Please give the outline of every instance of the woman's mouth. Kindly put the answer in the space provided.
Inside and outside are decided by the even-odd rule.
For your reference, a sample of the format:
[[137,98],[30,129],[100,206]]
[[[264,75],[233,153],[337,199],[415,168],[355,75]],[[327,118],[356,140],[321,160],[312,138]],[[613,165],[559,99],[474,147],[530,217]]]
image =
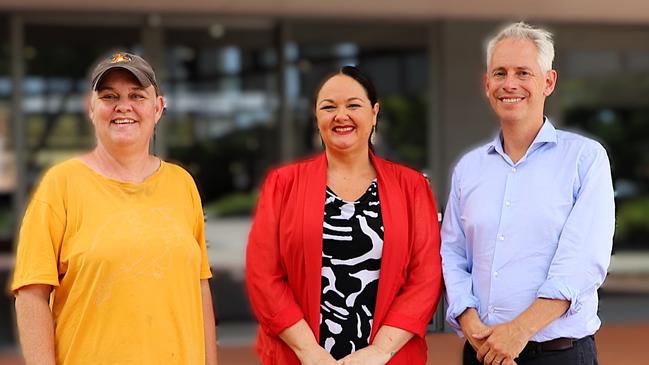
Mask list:
[[132,119],[128,118],[121,118],[119,119],[115,119],[111,120],[111,123],[114,124],[121,125],[132,124],[136,123],[136,121]]
[[355,128],[356,127],[350,126],[337,126],[332,129],[334,133],[343,135],[351,133]]

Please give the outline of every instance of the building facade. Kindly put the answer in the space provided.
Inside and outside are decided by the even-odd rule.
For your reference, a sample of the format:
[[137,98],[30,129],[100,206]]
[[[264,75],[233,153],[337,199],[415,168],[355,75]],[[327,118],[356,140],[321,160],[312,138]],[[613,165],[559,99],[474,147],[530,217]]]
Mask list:
[[93,147],[93,132],[85,112],[88,72],[93,62],[114,49],[128,50],[145,55],[155,66],[168,106],[152,145],[157,154],[186,166],[196,178],[208,212],[213,218],[245,215],[254,203],[255,190],[269,167],[320,150],[312,112],[313,92],[321,75],[345,64],[359,64],[377,83],[381,105],[377,145],[381,154],[425,171],[430,177],[441,208],[445,204],[450,173],[457,158],[469,148],[492,137],[498,125],[488,106],[481,83],[484,66],[483,41],[505,22],[521,19],[547,27],[555,33],[558,87],[547,103],[547,113],[560,127],[579,130],[601,140],[611,156],[618,208],[618,227],[614,246],[619,250],[649,249],[649,3],[639,0],[619,0],[614,3],[582,0],[550,0],[535,4],[522,4],[510,0],[445,2],[410,0],[398,1],[341,1],[313,2],[293,0],[145,1],[116,0],[104,3],[75,0],[23,0],[19,3],[0,0],[0,251],[11,252],[15,226],[32,187],[45,167]]

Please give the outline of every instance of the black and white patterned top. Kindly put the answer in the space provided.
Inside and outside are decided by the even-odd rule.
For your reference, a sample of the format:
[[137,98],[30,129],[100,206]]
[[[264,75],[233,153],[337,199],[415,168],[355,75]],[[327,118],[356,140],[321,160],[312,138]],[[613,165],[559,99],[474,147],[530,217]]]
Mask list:
[[384,235],[377,184],[375,179],[364,195],[354,202],[347,202],[337,197],[334,192],[327,187],[325,205],[325,214],[323,226],[323,244],[321,313],[320,322],[320,344],[337,360],[368,345],[371,332],[377,293]]

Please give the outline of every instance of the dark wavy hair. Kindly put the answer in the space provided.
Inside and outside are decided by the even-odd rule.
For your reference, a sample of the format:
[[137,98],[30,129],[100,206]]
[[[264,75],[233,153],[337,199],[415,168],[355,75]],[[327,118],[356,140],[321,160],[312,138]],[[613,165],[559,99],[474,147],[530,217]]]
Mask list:
[[[347,65],[334,72],[331,72],[324,77],[315,90],[313,96],[314,113],[316,108],[318,94],[326,82],[335,76],[340,75],[348,76],[358,82],[364,89],[372,107],[378,102],[378,97],[376,89],[370,77],[358,67],[353,65]],[[375,131],[378,124],[378,114],[377,117],[377,122],[369,136],[368,143],[372,150],[373,146],[371,142],[371,138]]]

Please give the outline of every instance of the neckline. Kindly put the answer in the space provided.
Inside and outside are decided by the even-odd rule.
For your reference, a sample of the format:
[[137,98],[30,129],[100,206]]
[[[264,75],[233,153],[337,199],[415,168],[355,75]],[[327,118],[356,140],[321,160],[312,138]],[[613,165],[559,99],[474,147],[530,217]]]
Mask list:
[[378,194],[378,185],[377,178],[374,178],[366,190],[359,198],[354,201],[348,201],[341,198],[327,185],[326,188],[326,194],[332,197],[336,200],[341,202],[345,204],[358,204],[365,201],[369,198],[370,194],[370,190],[374,187]]
[[120,180],[106,176],[100,173],[84,162],[80,157],[73,158],[73,160],[84,167],[89,172],[96,177],[106,181],[112,184],[129,187],[139,187],[144,186],[150,183],[155,180],[159,176],[166,165],[166,161],[159,159],[160,163],[158,167],[152,174],[148,176],[141,182],[137,183]]

